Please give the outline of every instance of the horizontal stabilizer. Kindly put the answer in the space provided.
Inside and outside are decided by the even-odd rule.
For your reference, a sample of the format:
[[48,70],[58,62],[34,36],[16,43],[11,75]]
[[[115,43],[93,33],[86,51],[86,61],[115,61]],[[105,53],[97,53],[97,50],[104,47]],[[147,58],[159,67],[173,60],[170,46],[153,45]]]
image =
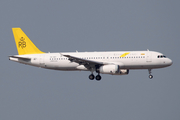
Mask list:
[[31,58],[19,56],[9,56],[9,60],[10,60],[14,58],[16,58],[20,60],[26,61],[30,61],[31,59]]

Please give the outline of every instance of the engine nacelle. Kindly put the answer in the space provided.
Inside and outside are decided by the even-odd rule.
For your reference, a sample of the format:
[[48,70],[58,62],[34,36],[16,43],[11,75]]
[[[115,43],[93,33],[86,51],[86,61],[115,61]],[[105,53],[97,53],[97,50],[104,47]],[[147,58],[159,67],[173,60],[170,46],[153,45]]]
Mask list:
[[103,73],[101,74],[106,74],[119,75],[125,75],[129,73],[129,70],[127,69],[120,69],[120,66],[118,65],[103,65],[105,66],[101,66],[98,70],[98,72]]

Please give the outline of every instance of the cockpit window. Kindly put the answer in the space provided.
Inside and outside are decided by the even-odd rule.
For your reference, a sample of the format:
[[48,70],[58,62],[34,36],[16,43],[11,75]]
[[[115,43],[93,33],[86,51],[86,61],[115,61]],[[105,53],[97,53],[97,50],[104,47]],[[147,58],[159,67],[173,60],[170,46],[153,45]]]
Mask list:
[[166,56],[164,55],[158,55],[157,58],[166,58]]

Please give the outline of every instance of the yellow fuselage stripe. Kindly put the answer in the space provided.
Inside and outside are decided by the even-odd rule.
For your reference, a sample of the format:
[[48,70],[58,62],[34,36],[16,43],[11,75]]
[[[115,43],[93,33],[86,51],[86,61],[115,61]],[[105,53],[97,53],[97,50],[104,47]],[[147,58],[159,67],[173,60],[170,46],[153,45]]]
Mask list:
[[127,52],[123,54],[119,57],[124,57],[128,55],[130,52]]

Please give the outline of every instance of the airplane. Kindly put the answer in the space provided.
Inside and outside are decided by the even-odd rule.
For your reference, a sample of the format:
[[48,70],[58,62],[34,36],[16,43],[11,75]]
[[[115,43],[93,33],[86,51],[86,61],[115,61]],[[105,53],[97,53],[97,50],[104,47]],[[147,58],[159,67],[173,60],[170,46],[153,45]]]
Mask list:
[[[47,53],[43,52],[37,48],[34,44],[28,37],[21,29],[22,28],[12,28],[12,30],[14,37],[18,53],[18,55],[15,55],[9,56],[9,60],[17,62],[24,64],[43,68],[48,69],[66,71],[90,71],[89,79],[92,80],[96,79],[98,81],[102,80],[101,79],[101,75],[99,74],[121,75],[125,75],[129,74],[129,70],[138,69],[147,69],[149,72],[149,78],[152,79],[153,77],[151,70],[154,69],[167,67],[172,65],[172,60],[168,58],[164,55],[162,53],[146,50],[148,51],[119,51],[97,52],[69,52]],[[92,73],[96,72],[97,74],[96,76]]]

